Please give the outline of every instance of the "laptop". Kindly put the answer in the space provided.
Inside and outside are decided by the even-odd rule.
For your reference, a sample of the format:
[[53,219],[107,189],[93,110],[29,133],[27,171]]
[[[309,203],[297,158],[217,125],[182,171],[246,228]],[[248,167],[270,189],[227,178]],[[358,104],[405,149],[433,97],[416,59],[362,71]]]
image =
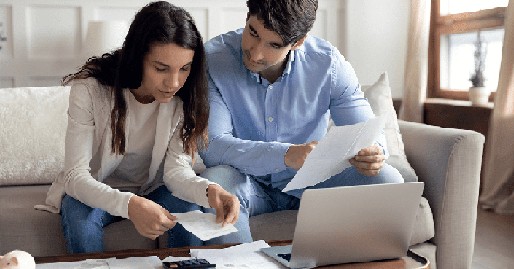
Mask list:
[[326,265],[354,262],[364,262],[388,259],[393,259],[406,256],[417,212],[424,186],[422,182],[398,183],[354,186],[319,189],[306,189],[301,199],[292,245],[271,247],[262,249],[264,253],[290,268],[309,268]]

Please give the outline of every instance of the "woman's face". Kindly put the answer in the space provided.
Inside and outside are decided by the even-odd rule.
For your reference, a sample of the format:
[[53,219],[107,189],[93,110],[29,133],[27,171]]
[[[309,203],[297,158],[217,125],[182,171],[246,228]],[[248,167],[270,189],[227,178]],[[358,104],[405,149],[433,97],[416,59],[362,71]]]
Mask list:
[[150,50],[144,58],[143,63],[143,74],[141,86],[133,92],[137,100],[142,103],[149,103],[156,100],[160,103],[169,103],[176,93],[181,89],[190,73],[194,54],[194,50],[181,47],[172,43],[170,44],[155,44],[150,47]]

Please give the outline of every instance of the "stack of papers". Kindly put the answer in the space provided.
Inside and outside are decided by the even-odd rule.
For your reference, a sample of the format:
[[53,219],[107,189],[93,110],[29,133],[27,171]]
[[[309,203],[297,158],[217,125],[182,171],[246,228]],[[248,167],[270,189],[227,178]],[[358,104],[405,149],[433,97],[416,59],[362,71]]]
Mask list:
[[228,268],[232,269],[237,268],[250,269],[254,268],[265,269],[276,269],[285,268],[281,264],[262,253],[260,250],[270,246],[262,240],[249,243],[243,244],[223,249],[191,249],[191,257],[168,257],[161,261],[158,256],[144,257],[132,257],[124,259],[111,258],[105,259],[91,259],[75,262],[66,262],[39,264],[36,265],[36,269],[139,269],[143,268],[154,269],[162,269],[162,261],[167,261],[171,262],[188,259],[192,257],[202,258],[207,260],[211,263],[216,264],[216,268]]
[[84,261],[74,262],[65,262],[55,263],[37,264],[35,269],[134,269],[147,268],[158,269],[162,268],[162,261],[156,256],[152,256],[150,257],[132,257],[124,259],[108,258],[110,259],[89,259]]
[[192,249],[190,253],[192,257],[202,258],[207,260],[211,263],[215,263],[217,268],[236,268],[253,269],[251,268],[260,269],[267,269],[286,268],[277,261],[269,257],[259,250],[270,247],[265,241],[261,240],[259,241],[255,241],[251,243],[246,243],[223,249]]

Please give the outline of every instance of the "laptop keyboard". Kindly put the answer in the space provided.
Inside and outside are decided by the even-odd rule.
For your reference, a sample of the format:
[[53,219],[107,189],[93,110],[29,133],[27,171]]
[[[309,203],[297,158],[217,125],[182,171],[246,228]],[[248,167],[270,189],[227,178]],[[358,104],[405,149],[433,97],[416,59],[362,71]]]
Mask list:
[[277,254],[277,256],[284,259],[289,262],[291,258],[291,254],[289,253],[287,254]]

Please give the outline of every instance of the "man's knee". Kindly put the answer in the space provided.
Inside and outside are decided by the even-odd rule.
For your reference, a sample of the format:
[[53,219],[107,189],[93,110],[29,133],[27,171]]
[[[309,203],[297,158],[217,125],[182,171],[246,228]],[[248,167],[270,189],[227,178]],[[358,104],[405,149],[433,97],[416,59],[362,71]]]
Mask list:
[[240,172],[236,169],[230,166],[226,165],[219,165],[221,166],[216,166],[206,169],[200,176],[220,185],[227,191],[235,195],[239,198],[242,205],[247,207],[249,197],[252,193],[252,186],[250,180],[248,176]]
[[232,190],[236,191],[244,185],[247,185],[248,181],[247,176],[243,174],[236,169],[230,166],[226,165],[220,165],[206,169],[200,176],[220,185],[227,191],[232,192]]
[[388,164],[384,164],[380,172],[377,176],[379,181],[381,181],[378,183],[403,183],[404,181],[403,177],[402,176],[397,169]]

